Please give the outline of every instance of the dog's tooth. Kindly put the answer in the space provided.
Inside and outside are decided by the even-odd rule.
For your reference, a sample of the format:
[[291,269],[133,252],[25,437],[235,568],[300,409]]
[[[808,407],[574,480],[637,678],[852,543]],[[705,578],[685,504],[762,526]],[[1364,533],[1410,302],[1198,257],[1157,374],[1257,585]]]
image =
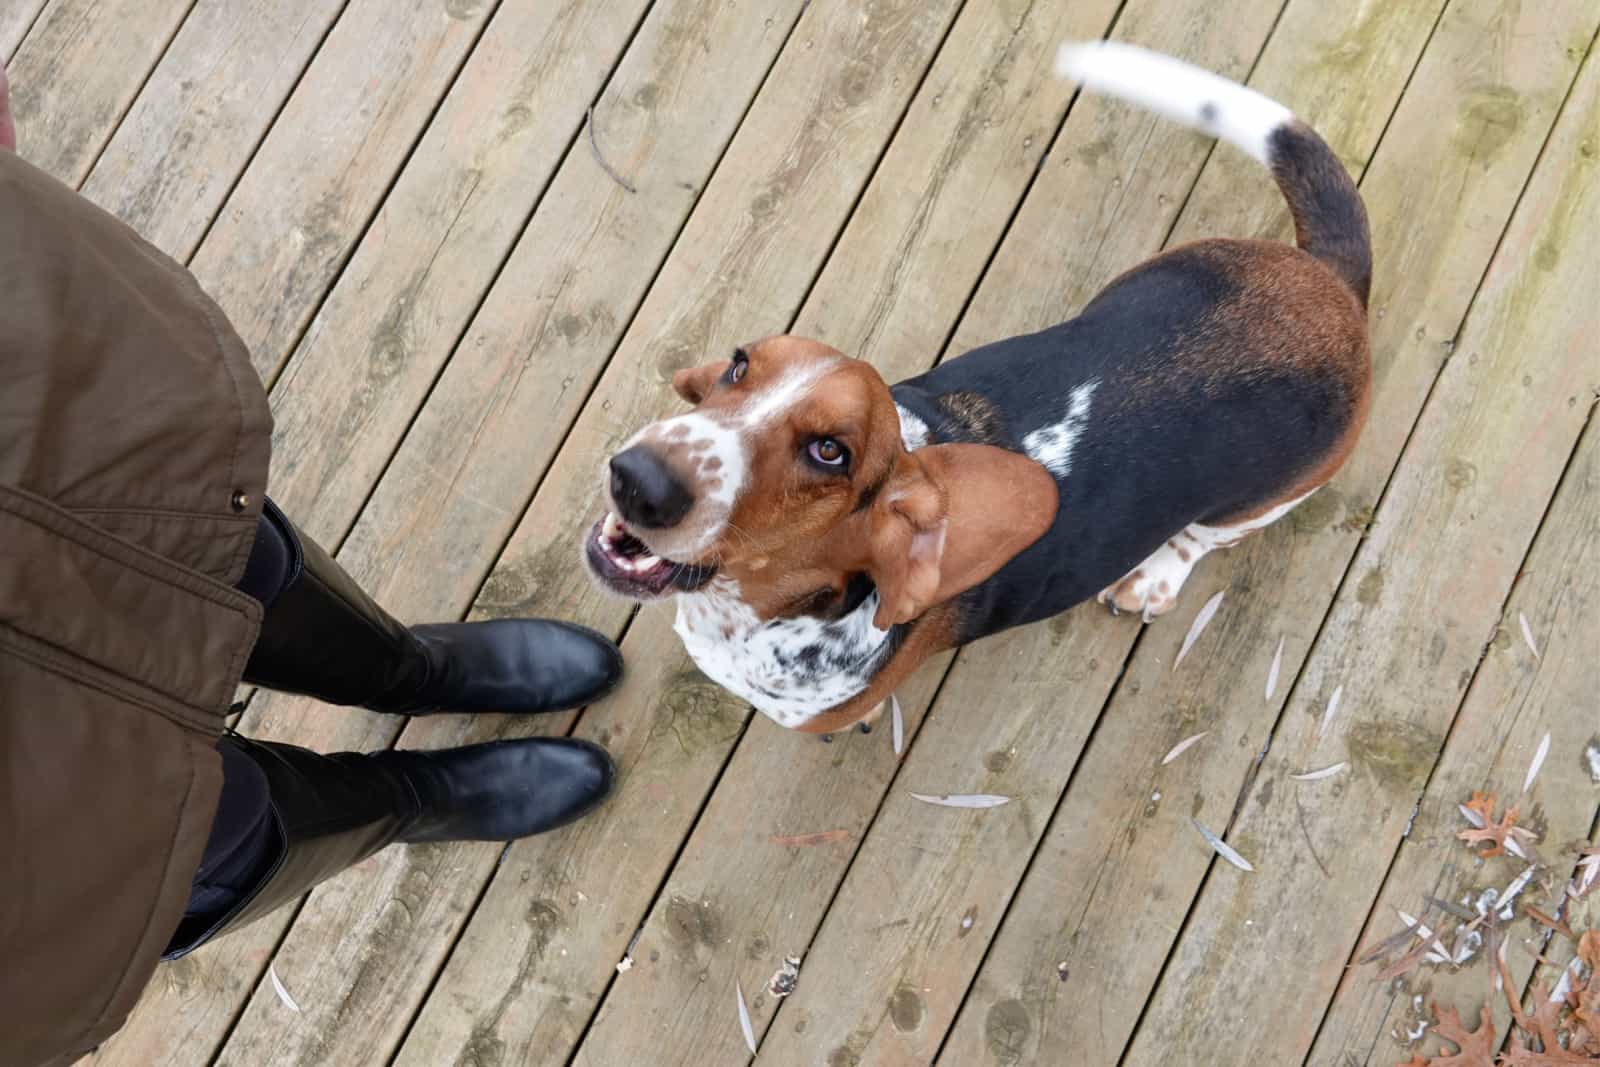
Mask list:
[[603,531],[608,538],[619,539],[625,532],[623,525],[619,517],[613,512],[607,512],[604,522]]

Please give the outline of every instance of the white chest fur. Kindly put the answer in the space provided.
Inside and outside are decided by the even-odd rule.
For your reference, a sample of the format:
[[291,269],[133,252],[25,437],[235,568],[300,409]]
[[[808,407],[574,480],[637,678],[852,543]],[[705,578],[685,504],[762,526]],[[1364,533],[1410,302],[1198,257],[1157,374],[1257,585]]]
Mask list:
[[698,593],[678,595],[674,628],[694,662],[709,678],[751,703],[758,710],[784,727],[793,728],[859,694],[868,686],[880,663],[891,633],[872,626],[877,603],[875,591],[853,612],[836,621],[805,617],[759,622],[754,612],[740,599],[737,581],[718,577]]

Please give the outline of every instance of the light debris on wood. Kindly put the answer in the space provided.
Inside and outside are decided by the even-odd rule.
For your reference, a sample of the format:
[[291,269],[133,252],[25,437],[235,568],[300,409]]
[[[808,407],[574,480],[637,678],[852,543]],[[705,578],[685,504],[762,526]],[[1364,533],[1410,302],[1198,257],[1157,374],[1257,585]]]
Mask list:
[[1289,776],[1292,780],[1307,781],[1314,781],[1333,776],[1348,767],[1348,761],[1341,762],[1313,771],[1309,771],[1298,774],[1293,774]]
[[1594,782],[1600,783],[1600,736],[1589,741],[1584,750],[1584,757],[1589,775]]
[[1279,677],[1282,657],[1285,645],[1286,636],[1281,636],[1269,670],[1265,688],[1265,701],[1270,704],[1275,693]]
[[787,847],[802,847],[826,844],[849,838],[848,829],[840,829],[791,835],[773,835],[768,839],[771,843]]
[[1569,887],[1569,895],[1577,899],[1583,899],[1600,881],[1600,850],[1590,849],[1584,851],[1585,858],[1579,861],[1579,870]]
[[1231,864],[1240,869],[1248,872],[1252,872],[1256,869],[1240,854],[1217,835],[1195,819],[1191,817],[1191,822],[1214,851]]
[[1537,869],[1537,865],[1531,863],[1507,888],[1499,899],[1501,918],[1509,920],[1513,915],[1512,904],[1515,899],[1524,889]]
[[757,1046],[750,1016],[742,993],[742,989],[736,979],[736,994],[739,1022],[744,1039],[751,1054],[756,1054]]
[[927,804],[957,808],[976,809],[990,808],[1004,805],[1010,801],[1011,797],[988,794],[950,794],[934,795],[911,792],[912,797]]
[[1161,765],[1166,765],[1170,763],[1190,747],[1209,734],[1209,731],[1203,731],[1186,738],[1177,743],[1161,760]]
[[288,1009],[297,1014],[301,1014],[302,1010],[288,991],[276,972],[275,963],[269,967],[269,977],[272,985],[279,999]]
[[900,756],[904,750],[904,726],[902,708],[897,694],[891,694],[890,699],[892,748],[895,755]]
[[625,955],[616,965],[616,970],[618,974],[622,974],[626,973],[632,969],[634,962],[631,956]]
[[1342,696],[1342,685],[1335,688],[1329,700],[1318,728],[1318,738],[1325,736],[1328,728],[1336,716]]
[[1216,613],[1225,594],[1224,590],[1219,591],[1206,601],[1195,618],[1181,645],[1172,668],[1174,672],[1184,659]]
[[1452,953],[1444,945],[1431,928],[1423,924],[1421,920],[1397,908],[1397,915],[1406,926],[1409,932],[1424,939],[1431,941],[1432,951],[1429,956],[1436,954],[1442,958],[1434,961],[1448,963],[1452,957]]
[[1530,762],[1526,775],[1523,790],[1524,794],[1530,789],[1542,766],[1548,754],[1551,742],[1551,734],[1546,732]]
[[774,973],[767,986],[769,994],[776,999],[781,999],[791,994],[794,990],[797,981],[800,962],[798,957],[786,956],[781,967]]
[[1527,619],[1524,613],[1519,612],[1519,622],[1522,636],[1527,646],[1536,660],[1540,658],[1540,654],[1537,646],[1535,642]]

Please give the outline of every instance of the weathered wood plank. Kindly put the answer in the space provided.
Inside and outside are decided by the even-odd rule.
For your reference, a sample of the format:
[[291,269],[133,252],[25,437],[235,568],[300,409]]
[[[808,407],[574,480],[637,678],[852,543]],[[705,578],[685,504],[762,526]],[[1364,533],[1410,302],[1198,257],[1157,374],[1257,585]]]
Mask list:
[[[1116,1058],[1211,858],[1188,820],[1191,814],[1220,830],[1260,749],[1360,537],[1360,516],[1381,491],[1443,355],[1441,341],[1454,337],[1500,231],[1485,220],[1509,215],[1572,72],[1550,67],[1548,50],[1483,61],[1485,37],[1521,38],[1516,24],[1497,29],[1489,10],[1464,5],[1439,26],[1362,187],[1372,219],[1378,266],[1374,336],[1379,382],[1369,436],[1337,482],[1255,543],[1205,563],[1174,620],[1152,627],[1086,754],[946,1049],[951,1062],[1056,1062],[1066,1057]],[[1258,77],[1264,88],[1302,110],[1356,165],[1369,154],[1388,113],[1388,101],[1370,99],[1345,112],[1336,88],[1340,80],[1397,90],[1402,71],[1318,70],[1318,55],[1357,56],[1312,33],[1292,64],[1279,64],[1269,51]],[[1284,237],[1281,202],[1260,178],[1213,181],[1213,169],[1235,170],[1231,155],[1217,154],[1174,234],[1175,241],[1218,232]],[[1484,99],[1471,91],[1492,76],[1521,94],[1530,118],[1489,168],[1448,147]],[[1169,670],[1176,647],[1206,593],[1228,589],[1221,613],[1182,672]],[[1158,763],[1175,741],[1205,729],[1208,738],[1167,768]],[[1284,641],[1283,673],[1274,700],[1262,701],[1264,683],[1280,639]],[[1372,42],[1405,34],[1371,24]],[[1459,100],[1443,121],[1439,100]],[[1427,32],[1425,8],[1410,33]],[[1419,184],[1417,174],[1429,174],[1438,186]],[[1588,19],[1571,5],[1569,18]],[[1284,29],[1299,17],[1291,7]]]
[[4,10],[0,12],[0,65],[8,62],[49,0],[9,0]]
[[[1582,749],[1596,734],[1595,696],[1600,687],[1600,499],[1600,428],[1591,425],[1559,490],[1486,653],[1359,944],[1375,944],[1403,928],[1396,909],[1420,916],[1429,894],[1455,903],[1492,886],[1503,891],[1529,864],[1509,854],[1479,864],[1455,834],[1467,825],[1457,809],[1475,789],[1497,793],[1503,805],[1520,804],[1523,823],[1543,828],[1537,851],[1555,872],[1547,885],[1529,884],[1522,899],[1554,915],[1600,806]],[[1423,964],[1401,980],[1379,983],[1376,965],[1350,967],[1336,991],[1311,1054],[1312,1063],[1394,1063],[1420,1050],[1432,1056],[1435,1039],[1423,1050],[1394,1039],[1418,1021],[1412,998],[1418,992],[1476,1021],[1481,1003],[1491,1006],[1496,1031],[1505,1035],[1511,1013],[1504,996],[1492,991],[1489,962],[1481,954],[1460,971]],[[1520,917],[1511,929],[1506,958],[1517,983],[1527,982],[1543,938],[1529,943],[1528,934],[1546,929]],[[1530,791],[1521,792],[1532,754],[1548,735],[1549,753]],[[1428,920],[1449,946],[1456,923],[1447,918]],[[1524,615],[1539,649],[1536,657],[1520,634]]]
[[[631,949],[632,967],[615,981],[578,1052],[576,1063],[600,1065],[640,1062],[736,1062],[747,1054],[731,1006],[736,978],[741,981],[758,1035],[778,1008],[763,986],[788,955],[803,955],[846,867],[872,819],[896,764],[887,717],[870,738],[852,734],[827,745],[782,730],[758,716],[740,744]],[[826,338],[846,351],[869,353],[890,381],[925,369],[948,336],[1063,115],[1072,91],[1050,69],[1060,39],[1102,35],[1117,5],[1108,3],[1019,17],[1008,3],[968,3],[907,116],[904,134],[896,139],[795,323],[795,332]],[[913,737],[949,659],[941,656],[901,692],[908,738]],[[822,845],[789,846],[776,838],[813,832],[839,835]]]
[[[865,25],[856,12],[813,4],[807,17],[818,20],[796,34],[813,48],[796,48],[774,71],[722,167],[736,176],[720,191],[714,181],[684,239],[696,253],[709,254],[729,243],[751,253],[778,241],[790,262],[789,283],[804,285],[827,246],[830,229],[817,226],[831,214],[840,224],[937,42],[949,17],[949,9],[897,7],[874,9]],[[348,878],[315,895],[279,955],[280,969],[295,971],[306,961],[347,976],[343,986],[357,991],[341,1005],[364,1000],[390,981],[412,981],[431,972],[425,962],[413,969],[398,959],[442,954],[492,866],[494,849],[463,848],[452,850],[407,850],[381,858],[371,878]],[[750,216],[743,204],[765,192],[771,218],[730,236],[727,219]],[[601,823],[589,818],[580,832],[592,847],[594,835],[639,836],[637,822]],[[572,158],[586,181],[611,197],[624,197],[597,173],[585,148]],[[605,877],[617,877],[613,857],[617,844],[583,852],[584,863],[606,867]],[[724,738],[703,753],[711,762],[698,777],[708,782],[727,751]],[[352,1012],[331,1029],[337,1056],[355,1025]],[[444,733],[501,725],[458,720],[427,725]],[[711,70],[695,83],[698,93],[727,92]],[[278,1008],[269,990],[251,1005],[265,1019]],[[693,48],[682,64],[688,70],[710,37],[691,31]],[[557,728],[566,718],[511,724],[520,731]],[[681,289],[699,284],[699,267],[693,261],[675,284]],[[270,732],[284,726],[286,713],[258,719],[258,726]],[[395,931],[414,922],[415,930],[429,930],[430,937],[397,937]],[[579,1025],[586,1019],[592,1000],[571,1006]],[[326,1031],[320,1048],[304,1045],[306,1053],[328,1054]],[[611,146],[614,161],[626,168],[628,154]],[[663,837],[648,844],[673,850],[677,841]],[[791,198],[772,191],[774,181],[787,184]],[[587,289],[584,300],[604,298],[605,290]],[[637,373],[622,376],[630,388],[639,388]],[[420,886],[437,881],[439,892],[420,892]],[[645,908],[639,901],[630,922],[637,923]],[[774,155],[774,146],[787,142],[791,151]],[[404,900],[409,913],[383,902]],[[263,1023],[253,1028],[269,1040],[269,1028]],[[295,1052],[280,1044],[275,1059]],[[349,719],[347,735],[364,727]],[[597,956],[587,953],[582,962],[592,968]],[[416,985],[413,1000],[420,997],[426,981]],[[587,239],[580,231],[571,238],[580,245]],[[634,878],[630,890],[649,889]],[[606,269],[597,258],[586,269]],[[328,952],[330,942],[343,938],[335,952]],[[460,875],[462,867],[477,872],[475,877]],[[524,370],[518,358],[512,368],[517,375]],[[804,227],[803,240],[792,231]]]
[[[812,4],[795,33],[563,452],[523,527],[540,519],[557,529],[531,543],[550,555],[533,578],[574,588],[589,603],[577,609],[565,598],[553,607],[558,613],[615,629],[627,614],[622,604],[592,595],[586,579],[570,565],[591,515],[593,469],[606,442],[632,432],[616,413],[631,410],[630,423],[670,406],[664,382],[676,368],[705,358],[789,319],[869,173],[877,145],[886,138],[953,15],[953,5],[880,5],[863,14],[846,4]],[[620,693],[586,714],[579,732],[609,745],[624,775],[617,797],[578,828],[585,841],[571,850],[558,837],[534,838],[513,846],[405,1047],[400,1061],[428,1064],[490,1048],[512,1060],[530,1054],[558,1056],[575,1044],[703,798],[746,720],[746,708],[685,667],[665,610],[649,609],[624,642],[631,669]],[[551,590],[523,576],[509,613],[552,610]],[[576,504],[542,503],[556,478]],[[915,144],[922,119],[911,118],[899,134]],[[471,1009],[493,991],[495,1007],[486,1012]],[[539,902],[539,918],[525,922],[530,900]],[[426,744],[454,740],[428,731]]]
[[[597,182],[587,143],[573,140],[650,2],[642,0],[602,4],[570,0],[506,6],[482,39],[273,389],[274,431],[273,498],[313,536],[333,545],[348,531],[416,415],[564,158],[575,179],[581,170],[592,199],[627,197],[622,188]],[[443,530],[467,543],[487,535],[474,555],[503,542],[508,530],[486,531],[476,528]],[[700,49],[702,28],[684,26],[675,41],[679,55]],[[542,263],[571,269],[573,263],[550,244],[538,250]],[[622,297],[636,299],[627,284],[651,265],[646,259],[618,278]],[[541,369],[529,382],[546,399],[560,394]],[[746,10],[727,30],[764,26]],[[495,490],[525,496],[513,475]],[[531,289],[516,293],[524,325]],[[610,346],[586,353],[597,371]],[[545,212],[570,231],[575,219]],[[460,456],[462,438],[456,437],[445,456]],[[678,188],[671,199],[678,212],[687,195]],[[498,369],[513,352],[493,353]],[[483,396],[471,397],[474,411],[483,409]],[[758,47],[759,38],[733,41]],[[568,367],[562,377],[588,371]],[[484,444],[504,447],[498,436]],[[415,515],[416,496],[406,504]],[[434,484],[422,496],[437,496]]]
[[[1542,959],[1534,969],[1524,991],[1523,1010],[1531,1015],[1536,1008],[1535,997],[1547,994],[1555,989],[1568,965],[1576,954],[1576,943],[1562,935],[1554,934],[1545,942],[1540,954]],[[1569,901],[1565,916],[1571,929],[1581,934],[1585,930],[1600,928],[1600,892],[1592,892],[1580,901]],[[1557,867],[1553,874],[1565,884],[1579,873],[1574,864],[1565,868]],[[1596,821],[1586,844],[1588,848],[1600,847],[1600,819]],[[1509,1041],[1510,1034],[1504,1035]]]
[[123,219],[148,240],[181,261],[187,261],[258,144],[342,8],[344,0],[319,0],[288,4],[275,0],[203,0],[196,4],[81,187],[85,195]]
[[[1454,354],[1440,376],[1353,569],[1289,701],[1311,713],[1284,718],[1229,838],[1258,867],[1253,875],[1222,868],[1206,881],[1130,1046],[1127,1063],[1169,1062],[1172,1053],[1222,1049],[1243,1062],[1289,1062],[1307,1054],[1319,1014],[1304,1009],[1329,997],[1459,705],[1542,513],[1585,420],[1595,382],[1594,344],[1600,313],[1579,279],[1592,270],[1581,250],[1600,240],[1600,183],[1582,146],[1600,136],[1600,63],[1589,62],[1579,80],[1491,265]],[[1272,798],[1286,774],[1343,758],[1353,763],[1338,804],[1306,811],[1302,828],[1298,805]],[[1545,65],[1567,61],[1574,30],[1545,23]],[[1323,737],[1319,711],[1336,687],[1342,687],[1342,711]],[[1310,841],[1318,854],[1334,858],[1328,873],[1303,860]],[[1512,97],[1526,116],[1526,98]]]
[[270,383],[316,309],[499,0],[351,0],[237,184],[191,262],[192,271],[227,314],[250,350],[257,370]]
[[[484,5],[465,2],[442,6],[418,2],[406,10],[372,0],[355,0],[344,11],[229,202],[226,213],[206,238],[192,265],[203,286],[225,300],[225,307],[259,357],[273,341],[260,324],[295,311],[282,305],[285,273],[308,314],[332,273],[315,245],[306,249],[306,260],[295,258],[292,219],[316,219],[328,241],[349,239],[387,188],[390,175],[429,115],[488,15]],[[159,969],[128,1026],[101,1049],[94,1062],[105,1064],[198,1063],[210,1060],[261,975],[292,914],[286,910],[195,955]],[[179,189],[142,223],[172,241],[202,231],[216,206],[199,200],[186,204]],[[269,52],[282,41],[240,37],[235,50]],[[299,31],[295,24],[264,19],[254,25],[262,32]],[[160,167],[139,158],[130,163],[131,173],[159,172]],[[263,98],[255,115],[269,118],[277,102]],[[225,139],[230,135],[211,126],[205,136]],[[184,59],[176,41],[170,61]],[[389,63],[384,57],[402,51],[406,55]],[[203,52],[205,42],[196,38],[191,47]],[[152,88],[166,84],[159,71]],[[180,85],[186,71],[174,66]],[[260,223],[265,214],[280,221]]]
[[[597,374],[622,327],[567,338],[568,308],[635,306],[779,47],[799,4],[783,20],[752,18],[747,9],[681,3],[659,7],[639,33],[597,108],[610,158],[649,170],[636,197],[603,179],[584,142],[570,154],[435,398],[454,406],[451,419],[420,423],[415,435],[431,452],[404,451],[392,468],[402,486],[429,483],[419,494],[379,492],[401,510],[381,514],[434,536],[453,533],[464,551],[491,554],[515,523],[514,507],[486,513],[470,489],[445,503],[432,481],[435,462],[482,462],[516,438],[542,439],[553,453],[562,424],[533,433],[556,395],[542,366],[524,379],[524,372],[566,338],[567,374]],[[463,279],[481,276],[481,286],[513,237],[632,26],[626,11],[573,3],[552,17],[531,5],[514,19],[506,8],[491,27],[379,219],[393,218],[370,266],[358,254],[340,285],[352,294],[320,315],[315,350],[325,362],[337,358],[337,337],[385,327],[395,299],[432,309],[407,334],[418,361],[440,362],[448,354],[477,299]],[[420,893],[415,877],[400,887],[362,880],[339,905],[366,916],[366,926],[312,909],[286,946],[278,966],[314,1018],[302,1034],[283,1036],[281,1006],[269,988],[258,990],[224,1053],[247,1062],[304,1058],[321,1063],[366,1061],[374,1047],[393,1048],[460,926],[497,850],[468,877],[458,859],[449,863],[437,895]],[[399,720],[377,716],[330,717],[325,707],[262,693],[245,728],[322,747],[376,748],[392,743]],[[390,589],[395,557],[366,555],[358,542],[341,555],[379,597],[402,614],[431,609]],[[464,611],[489,559],[463,581],[447,551],[427,593],[452,617]],[[431,217],[428,202],[468,183],[451,169],[473,169],[482,201]],[[478,449],[464,450],[456,419],[499,420]],[[349,521],[358,498],[344,514],[320,500],[310,523],[338,530]],[[509,482],[524,478],[527,492],[534,476],[497,454],[494,469]],[[390,268],[397,240],[434,242]],[[587,387],[560,391],[571,417]],[[461,519],[440,520],[433,504],[467,509]],[[543,294],[544,317],[528,316],[528,294]],[[450,857],[420,849],[419,870]],[[417,285],[415,264],[432,259],[428,280]],[[527,51],[528,40],[548,40],[548,50]],[[408,934],[395,930],[415,916]],[[555,18],[556,30],[534,24]],[[577,38],[588,55],[573,55]]]
[[73,187],[80,184],[191,7],[192,0],[56,0],[39,14],[8,66],[21,153],[31,163]]

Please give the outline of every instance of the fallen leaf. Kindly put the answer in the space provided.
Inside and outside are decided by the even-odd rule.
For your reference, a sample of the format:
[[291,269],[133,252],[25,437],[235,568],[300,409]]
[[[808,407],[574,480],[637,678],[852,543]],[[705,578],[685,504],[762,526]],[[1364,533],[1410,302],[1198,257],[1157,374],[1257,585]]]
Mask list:
[[1286,637],[1281,636],[1273,659],[1270,667],[1265,689],[1265,701],[1270,703],[1275,693],[1279,676]]
[[269,967],[269,976],[272,985],[279,999],[288,1009],[297,1014],[301,1014],[302,1010],[288,991],[279,977],[274,964]]
[[1526,775],[1523,790],[1524,794],[1530,789],[1541,768],[1548,754],[1551,742],[1551,735],[1548,731],[1544,736],[1531,761]]
[[1247,872],[1252,872],[1256,869],[1242,856],[1213,832],[1191,817],[1191,822],[1216,853],[1236,867]]
[[1330,698],[1319,725],[1318,736],[1321,737],[1325,735],[1328,728],[1337,714],[1342,695],[1342,685],[1336,687]]
[[1175,745],[1161,760],[1161,765],[1166,765],[1170,763],[1190,747],[1206,736],[1210,731],[1203,731],[1184,739]]
[[1343,761],[1318,770],[1289,775],[1292,780],[1311,781],[1323,779],[1338,773],[1348,767],[1348,761]]
[[895,755],[901,755],[904,750],[904,725],[902,709],[901,705],[896,694],[891,694],[890,699],[892,748]]
[[1600,929],[1591,929],[1585,931],[1579,940],[1576,956],[1592,969],[1600,973]]
[[1459,1015],[1453,1008],[1432,1005],[1436,1020],[1434,1027],[1435,1033],[1458,1049],[1453,1055],[1437,1055],[1431,1061],[1417,1055],[1403,1067],[1494,1067],[1498,1043],[1495,1038],[1491,1008],[1486,1004],[1481,1007],[1479,1028],[1469,1033],[1464,1029]]
[[834,830],[806,833],[795,835],[774,835],[769,838],[770,843],[788,847],[803,847],[830,843],[848,838],[850,832],[845,829],[834,829]]
[[1175,671],[1213,618],[1223,599],[1225,590],[1218,592],[1206,601],[1196,616],[1180,647],[1172,668]]
[[1587,895],[1591,889],[1600,883],[1600,850],[1585,850],[1585,858],[1578,862],[1579,874],[1574,878],[1575,896],[1580,899]]
[[1527,646],[1535,659],[1540,659],[1540,654],[1538,648],[1535,642],[1527,619],[1524,613],[1519,612],[1519,621],[1522,636]]
[[751,1020],[740,986],[736,980],[736,994],[739,1020],[744,1039],[751,1054],[756,1054],[757,1046]]
[[[1490,848],[1477,854],[1484,859],[1502,854],[1507,851],[1507,841],[1511,842],[1513,853],[1524,855],[1516,839],[1533,839],[1535,835],[1525,828],[1516,825],[1519,808],[1515,805],[1508,808],[1500,820],[1496,821],[1493,816],[1495,796],[1477,791],[1462,809],[1464,814],[1470,811],[1483,820],[1483,826],[1457,832],[1457,837],[1471,845],[1488,844]],[[1473,815],[1469,815],[1469,821],[1477,822]]]
[[1480,792],[1474,792],[1468,803],[1457,806],[1463,815],[1474,827],[1481,828],[1485,827],[1492,816],[1494,803],[1494,795]]
[[958,808],[977,809],[997,807],[1009,802],[1011,797],[988,794],[953,794],[933,795],[911,792],[914,798],[928,804]]

